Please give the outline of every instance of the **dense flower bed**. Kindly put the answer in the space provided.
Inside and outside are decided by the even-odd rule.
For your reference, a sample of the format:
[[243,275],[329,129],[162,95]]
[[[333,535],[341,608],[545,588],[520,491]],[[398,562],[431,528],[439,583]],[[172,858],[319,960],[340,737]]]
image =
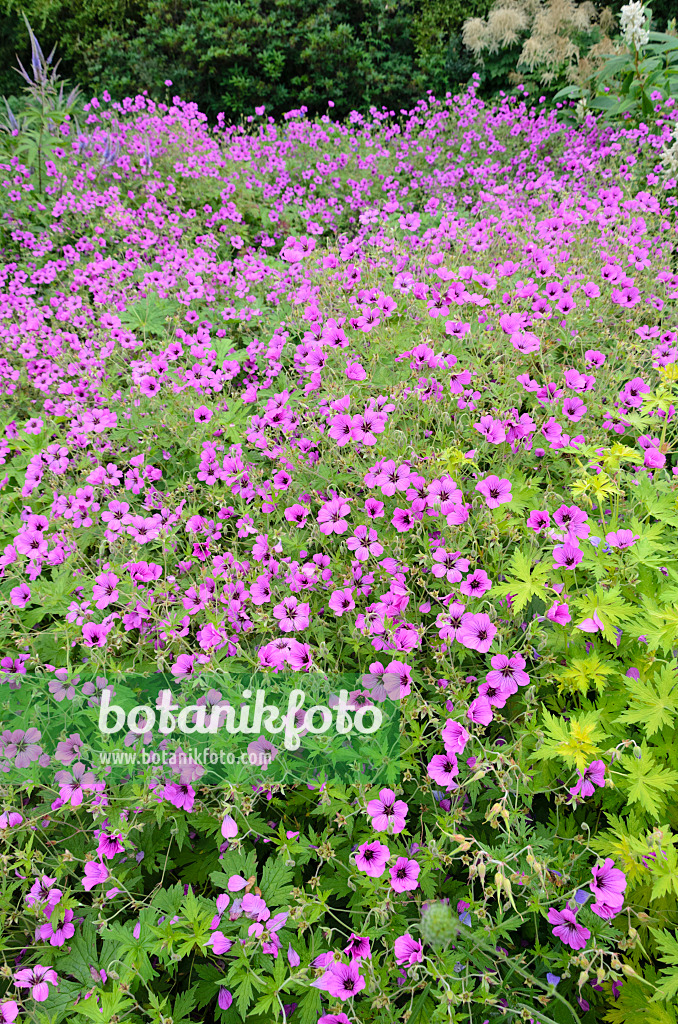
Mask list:
[[[191,104],[89,103],[87,136],[65,136],[48,162],[45,194],[18,161],[2,167],[1,400],[2,801],[0,1021],[342,1022],[675,1020],[678,760],[675,749],[678,595],[676,184],[660,168],[675,112],[653,129],[603,130],[591,116],[576,130],[514,98],[488,108],[471,91],[421,103],[407,115],[309,121],[297,110],[276,124],[260,108],[244,129],[209,126]],[[332,711],[346,690],[349,710],[397,708],[401,733],[394,749],[375,732],[353,761],[341,736],[310,737],[321,762],[297,759],[295,780],[275,771],[284,751],[261,732],[244,745],[255,762],[218,775],[191,747],[250,697],[254,680],[271,691],[315,685]],[[170,696],[188,734],[156,731]],[[100,727],[136,706],[146,707],[114,736]]]

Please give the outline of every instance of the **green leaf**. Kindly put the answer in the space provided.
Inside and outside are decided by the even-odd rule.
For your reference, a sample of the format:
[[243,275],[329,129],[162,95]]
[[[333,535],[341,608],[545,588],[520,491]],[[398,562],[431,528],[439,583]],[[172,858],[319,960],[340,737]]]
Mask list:
[[268,859],[264,867],[261,878],[260,887],[264,898],[268,906],[275,907],[286,906],[288,902],[290,893],[292,888],[291,883],[293,875],[292,870],[285,865],[283,856]]
[[629,803],[639,803],[644,810],[657,819],[666,804],[666,795],[678,784],[678,772],[658,765],[653,754],[644,740],[640,749],[640,758],[635,753],[622,756],[621,763],[626,770],[626,774],[618,784],[626,790]]
[[654,674],[654,684],[626,677],[625,684],[629,692],[631,706],[618,717],[615,721],[633,724],[641,724],[646,736],[650,737],[663,728],[671,725],[678,710],[678,692],[676,692],[678,665],[677,661],[673,661]]
[[656,941],[663,961],[669,964],[670,968],[664,968],[659,975],[662,981],[653,997],[653,1001],[673,1001],[678,995],[678,939],[677,935],[651,928],[651,932]]
[[538,562],[533,566],[532,561],[528,554],[519,550],[514,553],[507,571],[511,574],[505,582],[492,591],[495,597],[512,596],[511,609],[514,614],[518,614],[534,596],[546,601],[547,597],[545,583],[550,571],[548,566]]
[[176,311],[177,303],[167,300],[160,300],[153,296],[147,296],[127,308],[124,312],[119,314],[121,323],[130,330],[139,331],[145,334],[151,334],[160,335],[164,334],[166,318]]

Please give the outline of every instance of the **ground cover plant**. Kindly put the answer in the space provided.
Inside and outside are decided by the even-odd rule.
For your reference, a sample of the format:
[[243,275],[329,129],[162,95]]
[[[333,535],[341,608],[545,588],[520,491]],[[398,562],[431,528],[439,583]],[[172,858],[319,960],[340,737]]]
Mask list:
[[[276,123],[261,107],[241,126],[211,125],[195,106],[175,97],[161,105],[140,94],[116,105],[105,95],[51,123],[44,95],[32,122],[7,134],[2,165],[0,586],[2,651],[0,1020],[60,1023],[221,1021],[380,1024],[402,1021],[674,1022],[678,982],[677,660],[678,556],[675,106],[660,103],[656,123],[613,126],[588,113],[577,127],[517,96],[487,105],[474,89],[424,101],[400,117],[376,110],[341,123],[295,110]],[[201,755],[236,742],[217,733],[262,681],[269,693],[304,686],[333,712],[344,689],[350,711],[398,709],[399,740],[394,750],[377,734],[355,749],[297,719],[319,761],[296,760],[297,779],[278,771],[284,751],[261,732],[243,740],[250,761],[218,771]],[[39,178],[30,141],[47,131],[50,149]],[[157,730],[170,695],[184,729]],[[47,75],[43,54],[34,47],[29,79]]]

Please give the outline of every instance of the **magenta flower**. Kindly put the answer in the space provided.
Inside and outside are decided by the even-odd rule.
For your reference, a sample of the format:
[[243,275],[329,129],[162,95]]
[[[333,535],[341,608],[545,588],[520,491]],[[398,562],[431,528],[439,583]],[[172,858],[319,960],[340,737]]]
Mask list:
[[108,633],[111,631],[112,625],[97,624],[89,622],[84,624],[82,629],[83,641],[84,646],[91,648],[100,648],[106,645]]
[[210,938],[205,942],[205,946],[211,946],[213,952],[217,955],[222,955],[228,952],[231,948],[233,944],[233,940],[225,936],[222,932],[217,930],[213,932]]
[[219,989],[217,1003],[222,1010],[228,1010],[232,1004],[233,998],[232,993],[224,986],[220,986]]
[[25,583],[21,583],[20,585],[11,589],[10,594],[10,601],[13,606],[19,609],[23,609],[27,605],[31,598],[31,591],[29,586]]
[[457,642],[470,649],[483,653],[488,653],[497,630],[486,613],[465,613],[461,619],[461,624],[457,630],[456,635]]
[[516,654],[510,656],[498,654],[491,658],[492,670],[486,674],[486,679],[489,684],[495,686],[504,686],[512,693],[517,692],[517,687],[529,685],[530,677],[524,670],[526,662],[522,655]]
[[352,932],[347,946],[345,947],[344,952],[351,957],[352,960],[371,959],[372,955],[369,937],[358,936]]
[[551,907],[548,912],[548,920],[554,926],[553,934],[573,949],[583,949],[591,936],[590,931],[577,922],[575,912],[567,906],[563,911],[558,911]]
[[470,735],[464,726],[452,719],[448,719],[442,731],[442,738],[445,748],[447,754],[462,754],[470,738]]
[[333,592],[329,599],[328,604],[331,610],[338,616],[340,616],[356,607],[352,595],[352,590],[348,588]]
[[118,599],[119,593],[117,586],[119,579],[115,574],[109,572],[98,575],[93,588],[93,598],[98,609],[103,609]]
[[605,782],[605,765],[603,761],[599,760],[594,760],[585,770],[583,774],[578,772],[579,777],[575,786],[569,789],[570,794],[574,796],[578,795],[585,798],[593,794],[596,786],[603,787]]
[[0,1002],[0,1024],[13,1024],[17,1017],[19,1012],[18,1004],[13,1000],[9,1000]]
[[460,592],[465,595],[471,597],[482,597],[492,586],[492,582],[484,571],[485,570],[477,569],[471,574],[469,574],[459,587]]
[[405,857],[399,857],[390,869],[391,879],[391,887],[397,892],[412,891],[418,888],[418,878],[420,871],[420,866],[416,860],[412,860]]
[[567,542],[562,545],[558,545],[554,548],[553,555],[554,559],[553,568],[562,568],[567,570],[575,568],[583,558],[583,553],[579,547],[569,542]]
[[329,968],[322,977],[311,983],[311,986],[328,992],[331,997],[343,1000],[351,998],[365,988],[365,979],[360,975],[359,968],[360,961],[352,960],[349,964],[340,963],[332,963]]
[[410,966],[414,964],[423,962],[423,950],[422,943],[418,940],[414,939],[408,932],[396,939],[394,944],[395,956],[397,964]]
[[81,805],[85,793],[103,789],[103,783],[98,783],[93,772],[87,771],[85,765],[81,762],[76,762],[70,771],[64,770],[56,773],[55,780],[59,786],[59,799],[65,803],[70,802],[71,806],[76,807]]
[[14,976],[14,985],[18,988],[27,988],[31,989],[31,995],[36,1002],[42,1002],[48,999],[49,993],[48,985],[58,986],[58,977],[53,968],[37,964],[32,967],[20,970]]
[[487,696],[481,695],[474,699],[469,706],[467,713],[468,719],[472,722],[486,726],[493,720],[493,715],[492,704]]
[[427,774],[434,781],[447,789],[451,789],[456,787],[454,780],[459,771],[456,756],[452,753],[434,755],[427,767]]
[[321,507],[318,513],[317,521],[320,525],[320,532],[326,535],[331,535],[332,533],[343,534],[349,526],[346,517],[350,512],[350,506],[344,499],[338,498],[334,498]]
[[72,938],[75,932],[75,928],[72,922],[74,915],[73,909],[65,909],[63,919],[57,923],[53,918],[40,926],[38,930],[40,940],[44,942],[49,941],[52,946],[58,947],[63,946],[66,940]]
[[614,861],[610,858],[606,858],[602,864],[598,864],[592,869],[593,879],[590,884],[590,888],[596,899],[596,903],[592,904],[591,910],[599,916],[606,919],[613,917],[622,910],[624,899],[623,894],[627,885],[626,877],[623,871],[614,867]]
[[309,603],[299,603],[296,597],[292,596],[288,596],[280,603],[273,608],[273,614],[275,618],[279,620],[280,629],[284,632],[290,632],[304,630],[309,626],[310,620]]
[[356,865],[359,870],[363,871],[371,877],[380,877],[383,873],[387,862],[390,856],[390,851],[388,847],[376,841],[369,843],[365,841],[358,849],[356,853]]
[[102,884],[109,878],[109,873],[108,869],[103,863],[96,861],[90,861],[85,864],[85,877],[83,880],[83,888],[87,891],[91,891],[94,886]]
[[526,524],[528,527],[538,534],[550,526],[550,516],[548,511],[532,510],[529,515]]
[[224,838],[228,840],[235,838],[238,833],[238,825],[234,818],[230,815],[225,815],[222,821],[221,828],[221,833]]
[[379,798],[369,801],[367,805],[367,812],[372,819],[372,826],[376,832],[388,831],[395,834],[404,830],[408,808],[408,804],[401,800],[397,800],[393,791],[384,787],[379,794]]
[[38,742],[42,736],[38,729],[32,727],[27,730],[5,730],[0,737],[0,743],[4,744],[4,758],[14,759],[15,766],[20,769],[27,768],[33,762],[38,760],[41,756],[43,751]]
[[295,525],[300,529],[304,527],[309,514],[309,510],[299,503],[295,503],[295,504],[285,509],[284,513],[284,517],[286,521]]
[[627,549],[634,545],[637,540],[640,539],[640,535],[636,535],[630,530],[623,529],[605,534],[605,539],[610,546],[622,550]]
[[100,857],[105,857],[112,860],[119,852],[124,852],[124,845],[121,833],[117,832],[109,833],[102,832],[99,837],[97,852]]
[[476,485],[475,490],[479,492],[485,497],[487,506],[493,509],[504,503],[510,502],[512,498],[510,481],[506,479],[500,478],[495,475],[490,475],[485,480],[481,481]]
[[571,621],[571,617],[569,611],[569,607],[567,603],[560,603],[556,602],[546,611],[546,618],[555,623],[561,625],[565,625]]

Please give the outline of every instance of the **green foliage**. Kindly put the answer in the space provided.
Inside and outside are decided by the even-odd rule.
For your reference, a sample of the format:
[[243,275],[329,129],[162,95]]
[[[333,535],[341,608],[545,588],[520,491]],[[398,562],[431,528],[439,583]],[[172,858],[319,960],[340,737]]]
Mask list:
[[[65,73],[99,96],[105,89],[117,100],[145,89],[153,96],[164,96],[164,80],[173,81],[169,92],[197,102],[211,118],[221,111],[233,120],[263,104],[272,115],[305,105],[310,112],[326,112],[328,99],[334,102],[334,115],[343,116],[353,109],[365,110],[371,105],[408,109],[429,88],[441,93],[468,79],[474,69],[459,42],[458,32],[468,8],[407,0],[395,5],[384,0],[163,0],[29,0],[1,0],[0,24],[6,26],[0,46],[0,93],[13,94],[17,88],[11,68],[28,43],[19,12],[25,10],[45,46],[57,45]],[[487,0],[475,0],[475,9],[484,12]]]

